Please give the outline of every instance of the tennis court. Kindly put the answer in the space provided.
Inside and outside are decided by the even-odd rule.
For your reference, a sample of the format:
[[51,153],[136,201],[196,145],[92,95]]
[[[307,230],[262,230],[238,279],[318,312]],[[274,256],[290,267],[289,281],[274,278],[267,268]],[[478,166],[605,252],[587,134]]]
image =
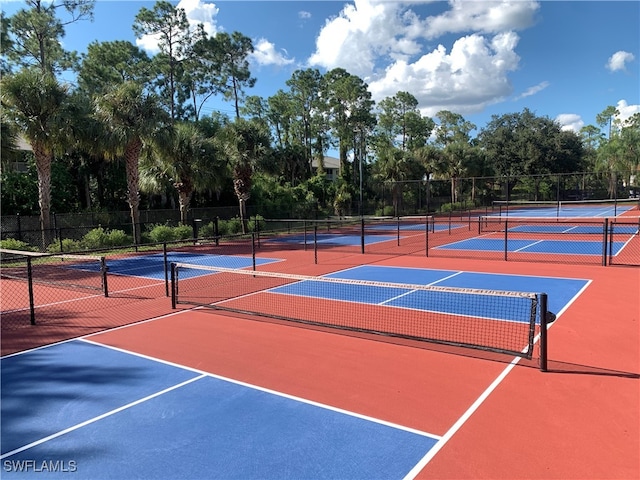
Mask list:
[[[301,397],[218,375],[215,369],[193,368],[187,361],[176,363],[182,349],[179,343],[162,357],[144,355],[144,340],[137,348],[123,349],[110,344],[108,332],[2,358],[2,455],[6,478],[22,477],[27,473],[55,476],[75,469],[86,478],[178,478],[402,478],[409,474],[442,438],[434,417],[432,427],[424,431],[424,425],[401,424],[323,403],[322,399]],[[335,279],[391,282],[462,288],[486,288],[556,292],[548,307],[560,313],[589,285],[585,279],[551,278],[381,266],[351,268],[328,276]],[[416,291],[381,286],[372,294],[369,286],[366,293],[360,288],[331,290],[334,315],[351,315],[364,300],[399,310]],[[315,297],[318,291],[306,281],[272,289],[288,305],[299,297]],[[440,302],[421,297],[422,309],[440,308],[448,315],[459,315],[460,305],[438,294]],[[195,312],[185,311],[163,318],[162,323],[183,324]],[[134,326],[136,336],[154,337],[154,321]],[[506,321],[506,306],[491,301],[493,321]],[[215,273],[208,275],[213,289],[217,283]],[[201,348],[209,339],[205,337],[195,348]],[[126,327],[114,333],[128,335]],[[471,318],[472,310],[461,313]]]
[[[506,243],[506,250],[509,252],[515,252],[575,255],[598,255],[602,253],[602,243],[595,241],[565,240],[526,239],[509,239]],[[493,252],[501,252],[505,250],[505,243],[504,239],[494,238],[471,238],[439,246],[433,248],[444,250],[469,250]],[[626,242],[618,241],[609,243],[613,255],[617,255],[624,247]]]
[[[639,279],[636,270],[589,266],[503,263],[480,260],[403,255],[364,255],[328,248],[315,263],[311,251],[274,248],[270,241],[264,253],[226,255],[214,249],[125,256],[109,260],[109,297],[94,295],[91,309],[82,310],[83,298],[55,305],[56,322],[45,321],[14,331],[3,331],[3,352],[29,337],[44,347],[15,349],[1,358],[1,422],[3,478],[58,478],[75,474],[83,478],[545,478],[550,464],[561,478],[632,478],[638,471],[638,357],[636,297]],[[541,294],[548,296],[545,307],[557,315],[549,327],[548,372],[539,370]],[[163,295],[166,261],[175,265],[171,299]],[[35,292],[53,292],[57,287],[34,285]],[[606,459],[598,455],[606,444]],[[604,298],[626,299],[603,303]]]

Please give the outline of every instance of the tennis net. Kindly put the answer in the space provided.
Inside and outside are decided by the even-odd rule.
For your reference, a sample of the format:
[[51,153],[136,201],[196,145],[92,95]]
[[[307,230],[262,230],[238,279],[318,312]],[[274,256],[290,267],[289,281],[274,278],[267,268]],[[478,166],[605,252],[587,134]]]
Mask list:
[[640,199],[636,198],[630,198],[628,199],[575,200],[543,201],[528,201],[524,200],[492,201],[492,210],[501,215],[508,215],[522,213],[534,212],[534,215],[541,214],[548,216],[601,217],[606,217],[615,216],[628,211],[640,210]]
[[101,256],[70,254],[53,254],[4,249],[0,249],[0,277],[4,279],[18,280],[64,288],[98,290],[108,297],[107,274],[107,268],[105,258]]
[[172,265],[171,281],[172,305],[185,304],[345,330],[477,349],[532,358],[537,319],[546,318],[546,294],[418,285],[347,279],[334,276],[308,276],[265,271],[231,269],[177,263]]

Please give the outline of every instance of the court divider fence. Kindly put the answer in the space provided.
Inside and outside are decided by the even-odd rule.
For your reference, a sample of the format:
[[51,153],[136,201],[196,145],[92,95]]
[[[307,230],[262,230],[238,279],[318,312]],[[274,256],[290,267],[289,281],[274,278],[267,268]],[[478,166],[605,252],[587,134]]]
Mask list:
[[[415,255],[429,257],[469,258],[481,260],[640,266],[640,217],[625,217],[594,219],[493,217],[480,212],[468,212],[463,215],[392,217],[358,217],[317,220],[260,220],[249,233],[80,252],[67,255],[67,261],[62,261],[60,255],[38,254],[38,260],[31,258],[31,273],[25,256],[21,269],[26,282],[8,278],[11,266],[6,255],[0,258],[3,275],[2,290],[2,328],[14,325],[45,324],[54,325],[62,318],[82,312],[81,303],[87,310],[111,298],[170,296],[170,262],[176,253],[251,257],[254,270],[256,256],[289,250],[308,252],[307,262],[318,264],[330,255],[375,255],[394,256]],[[112,264],[134,257],[140,260],[153,255],[162,257],[162,272],[152,280],[144,277],[144,266],[137,272],[119,274],[110,270]],[[63,292],[72,288],[59,284],[69,277],[100,279],[105,286],[105,291],[81,295]],[[72,265],[73,254],[83,258],[104,257],[102,268],[95,260],[92,269],[58,268]],[[47,277],[41,266],[45,258],[56,259],[61,264]],[[58,284],[40,285],[53,276]],[[363,259],[361,263],[370,263],[375,260]]]

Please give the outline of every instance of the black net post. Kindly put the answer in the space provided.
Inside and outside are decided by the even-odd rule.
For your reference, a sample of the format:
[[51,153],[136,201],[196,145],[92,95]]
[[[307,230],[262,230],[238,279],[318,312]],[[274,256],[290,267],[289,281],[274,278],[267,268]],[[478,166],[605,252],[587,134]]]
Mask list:
[[548,360],[548,338],[547,334],[548,328],[548,316],[547,303],[548,299],[546,293],[542,293],[540,296],[539,312],[540,310],[540,350],[539,367],[542,372],[546,372],[548,369]]
[[36,325],[35,314],[34,294],[33,287],[33,278],[31,258],[27,256],[27,269],[28,291],[30,311],[30,321],[31,325]]
[[100,266],[102,281],[102,285],[105,298],[108,298],[109,295],[108,290],[108,285],[107,276],[108,268],[106,263],[106,259],[103,255],[101,258],[100,256]]
[[364,218],[361,217],[360,227],[361,233],[360,238],[361,236],[361,253],[364,254],[365,252],[365,223]]
[[171,303],[172,309],[176,309],[177,299],[176,301],[177,291],[177,284],[176,280],[177,274],[177,269],[176,264],[172,262],[170,267],[171,275],[170,273],[171,283]]

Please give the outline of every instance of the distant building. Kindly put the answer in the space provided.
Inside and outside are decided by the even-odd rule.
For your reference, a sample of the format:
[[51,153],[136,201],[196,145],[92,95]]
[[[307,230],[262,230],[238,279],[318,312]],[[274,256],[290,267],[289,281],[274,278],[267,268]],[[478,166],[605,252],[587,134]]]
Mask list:
[[[324,156],[323,160],[323,164],[324,170],[329,181],[335,181],[339,178],[340,170],[340,160],[334,157]],[[314,171],[318,168],[318,163],[315,157],[312,161],[312,167]]]

